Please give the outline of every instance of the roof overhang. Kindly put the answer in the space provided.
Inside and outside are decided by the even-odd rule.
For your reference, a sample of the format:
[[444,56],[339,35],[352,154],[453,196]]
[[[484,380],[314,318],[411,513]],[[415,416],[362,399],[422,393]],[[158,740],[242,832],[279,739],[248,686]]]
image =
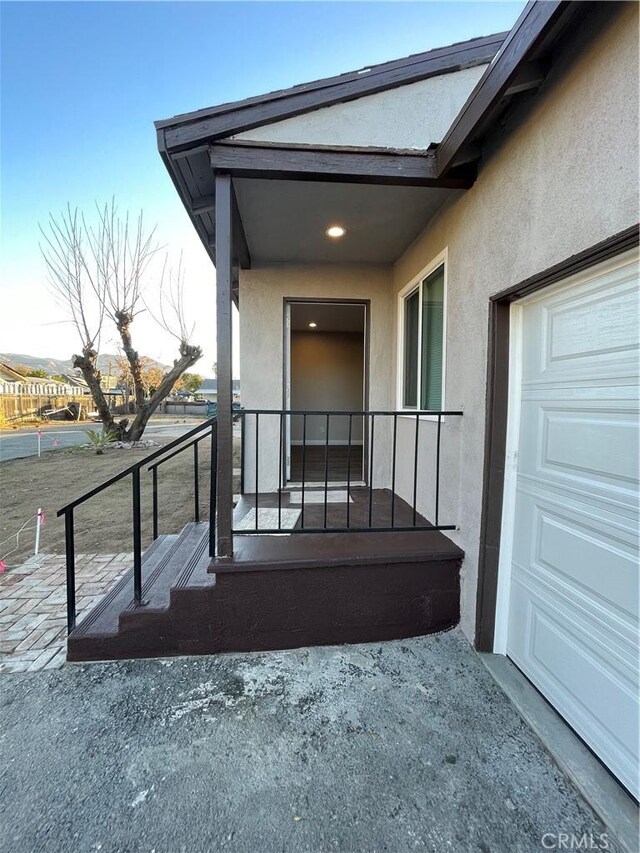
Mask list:
[[155,123],[156,130],[163,131],[165,149],[172,153],[258,127],[336,104],[342,103],[444,74],[453,73],[462,69],[486,64],[492,61],[509,33],[500,33],[417,54],[398,60],[238,101],[188,113]]
[[[156,123],[159,150],[180,197],[211,258],[215,262],[215,176],[220,174],[270,181],[289,180],[401,186],[456,190],[471,187],[484,140],[514,98],[541,85],[556,43],[577,10],[589,5],[563,0],[535,0],[527,5],[511,31],[414,56],[368,69],[184,115]],[[491,63],[440,143],[422,152],[385,149],[250,143],[224,139],[235,133],[376,92],[487,62]],[[236,238],[234,252],[239,266],[248,268],[252,261],[237,199],[232,190],[232,211]]]

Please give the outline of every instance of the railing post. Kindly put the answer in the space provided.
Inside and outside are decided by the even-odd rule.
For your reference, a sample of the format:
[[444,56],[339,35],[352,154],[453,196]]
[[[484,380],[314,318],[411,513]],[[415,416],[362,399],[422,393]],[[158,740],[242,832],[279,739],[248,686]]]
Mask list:
[[326,415],[326,422],[325,426],[326,430],[325,441],[324,475],[324,508],[323,525],[326,530],[327,527],[327,512],[328,490],[328,476],[329,454],[329,441],[330,419],[329,412]]
[[347,462],[347,479],[346,498],[347,502],[346,523],[348,529],[350,525],[350,492],[351,470],[352,431],[353,413],[349,413],[348,441]]
[[435,506],[435,525],[438,526],[439,522],[439,489],[440,467],[440,453],[441,431],[441,413],[438,414],[437,433],[436,462],[436,477]]
[[371,428],[370,432],[371,436],[369,452],[370,459],[369,462],[369,496],[368,519],[368,525],[370,529],[372,526],[372,515],[373,493],[373,482],[374,460],[374,433],[375,417],[373,413],[371,413]]
[[199,491],[199,464],[198,443],[197,441],[193,443],[194,469],[194,520],[197,524],[200,520]]
[[255,514],[255,529],[258,530],[259,524],[259,519],[258,515],[259,507],[259,413],[256,413],[255,440]]
[[152,516],[153,536],[153,540],[158,539],[158,483],[157,466],[152,467]]
[[65,511],[65,533],[66,567],[67,603],[67,628],[69,633],[75,628],[76,620],[76,601],[75,578],[75,559],[73,508]]
[[392,461],[392,485],[391,508],[391,527],[394,528],[395,518],[395,499],[396,477],[396,467],[397,445],[397,428],[398,418],[397,412],[393,414],[393,445],[392,454],[393,452]]
[[416,527],[417,511],[417,480],[418,460],[419,434],[420,416],[418,413],[416,416],[415,440],[414,453],[414,472],[413,495],[413,526]]
[[135,468],[132,473],[132,488],[133,492],[132,499],[133,518],[134,578],[134,599],[137,607],[142,605],[142,572],[141,568],[142,560],[141,527],[141,506],[140,483],[140,468]]
[[279,418],[279,451],[278,466],[279,470],[278,489],[278,530],[282,530],[282,498],[283,476],[283,467],[285,463],[284,456],[284,412],[281,412]]
[[217,492],[217,420],[214,420],[211,426],[211,436],[210,487],[209,526],[209,555],[212,559],[216,553],[216,514]]
[[244,412],[242,412],[240,425],[241,429],[241,449],[240,472],[240,494],[244,495],[245,491],[245,417],[246,417]]
[[305,496],[306,457],[306,421],[307,415],[303,412],[303,429],[302,452],[302,469],[301,498],[301,529],[304,529],[304,522],[305,504],[304,500]]

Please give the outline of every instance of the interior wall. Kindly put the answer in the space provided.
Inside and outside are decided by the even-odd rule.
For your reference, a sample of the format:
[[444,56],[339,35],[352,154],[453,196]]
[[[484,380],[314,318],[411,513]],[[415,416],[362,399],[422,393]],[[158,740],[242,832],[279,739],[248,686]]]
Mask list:
[[[474,635],[483,484],[487,367],[488,313],[490,297],[629,227],[638,223],[638,6],[634,4],[600,4],[591,8],[585,22],[563,43],[563,57],[553,69],[539,93],[523,103],[508,128],[486,153],[475,185],[436,216],[394,266],[394,289],[396,294],[437,256],[448,247],[447,296],[447,336],[445,408],[465,410],[462,419],[448,418],[442,429],[440,521],[460,525],[448,535],[466,551],[462,572],[462,629],[471,639]],[[425,422],[421,427],[420,458],[427,469],[435,455],[436,424]],[[427,477],[420,477],[419,510],[432,517],[433,489],[428,489]],[[413,447],[415,419],[401,418],[399,445]],[[405,472],[398,480],[401,494],[409,496],[412,485],[407,459]],[[400,303],[396,295],[394,333]]]
[[[364,334],[357,332],[321,332],[291,331],[291,408],[309,410],[363,410],[364,356]],[[326,443],[326,417],[319,416],[307,418],[306,439],[308,443]],[[329,425],[329,444],[346,444],[348,440],[348,417],[331,417]],[[303,436],[302,418],[292,417],[291,436],[293,443],[301,443]],[[352,442],[362,443],[362,418],[352,420]]]

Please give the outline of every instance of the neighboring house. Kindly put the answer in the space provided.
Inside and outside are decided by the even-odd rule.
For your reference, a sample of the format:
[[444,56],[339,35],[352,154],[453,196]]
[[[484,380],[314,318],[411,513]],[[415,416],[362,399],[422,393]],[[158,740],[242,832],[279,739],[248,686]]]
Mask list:
[[[434,631],[458,623],[476,648],[508,655],[623,783],[637,796],[638,662],[638,8],[636,4],[529,3],[511,31],[156,123],[160,152],[178,192],[216,268],[218,405],[214,492],[217,520],[213,561],[196,582],[195,558],[188,556],[165,611],[144,612],[139,581],[133,610],[108,631],[99,620],[70,635],[70,658],[288,647],[316,643],[380,640]],[[231,407],[231,302],[239,307],[244,442],[241,481],[234,480]]]
[[49,378],[21,374],[6,363],[0,363],[0,393],[39,396],[54,396],[73,394],[73,389],[70,384]]
[[197,396],[211,402],[215,402],[217,399],[217,383],[213,380],[206,380],[200,387],[197,392]]
[[68,387],[72,389],[75,394],[90,394],[89,386],[82,376],[71,374],[60,374],[66,383]]
[[[210,402],[216,402],[217,398],[217,380],[213,379],[205,379],[203,383],[196,393],[197,398],[202,398]],[[232,393],[233,391],[233,399],[236,403],[240,401],[240,384],[239,380],[233,380]]]
[[16,371],[8,364],[0,362],[0,393],[5,394],[19,394],[24,383],[24,376]]

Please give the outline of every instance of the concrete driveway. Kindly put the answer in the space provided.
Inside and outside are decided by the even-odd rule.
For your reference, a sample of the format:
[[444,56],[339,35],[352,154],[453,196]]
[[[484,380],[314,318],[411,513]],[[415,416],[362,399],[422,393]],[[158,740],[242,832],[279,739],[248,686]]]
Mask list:
[[560,832],[594,839],[593,849],[619,850],[611,835],[602,843],[603,826],[554,763],[463,638],[456,632],[392,643],[212,657],[64,666],[62,670],[2,677],[2,849],[13,851],[140,851],[204,853],[209,851],[284,852],[464,851],[518,853],[556,849]]

